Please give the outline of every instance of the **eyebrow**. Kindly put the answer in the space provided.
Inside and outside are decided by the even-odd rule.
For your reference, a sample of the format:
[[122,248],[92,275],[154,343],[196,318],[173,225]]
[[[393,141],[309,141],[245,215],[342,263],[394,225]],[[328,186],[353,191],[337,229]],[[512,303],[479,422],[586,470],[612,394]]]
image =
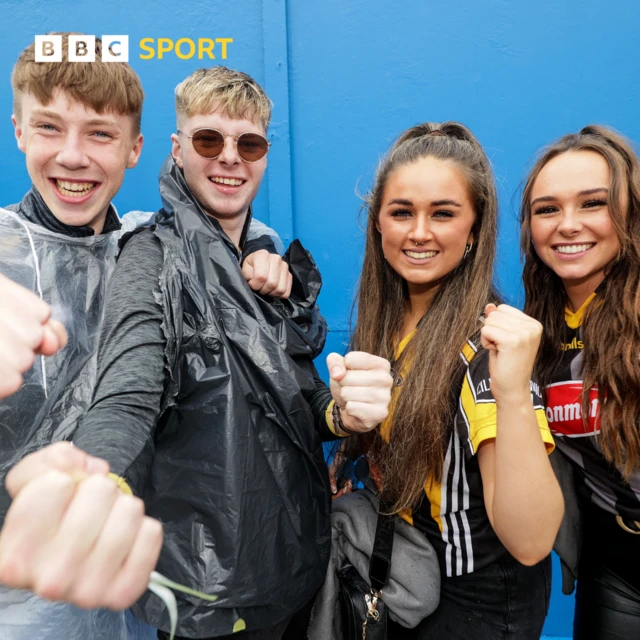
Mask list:
[[[120,125],[116,121],[103,118],[95,118],[83,123],[88,126],[111,126],[120,129]],[[62,119],[61,115],[57,112],[45,109],[34,109],[31,116],[48,117],[52,119],[58,120]]]
[[[442,206],[447,205],[459,207],[463,206],[455,200],[447,199],[443,199],[441,200],[433,201],[429,204],[432,206]],[[387,204],[392,205],[396,204],[406,206],[413,206],[413,202],[409,200],[403,199],[393,199]]]
[[90,126],[111,126],[119,129],[120,125],[116,121],[107,119],[103,119],[97,118],[98,119],[93,119],[83,123]]
[[34,109],[32,113],[32,116],[41,116],[48,117],[54,119],[60,119],[60,118],[59,114],[54,111],[49,110],[45,109]]
[[462,207],[462,204],[461,204],[454,200],[450,199],[441,199],[443,200],[432,201],[431,204],[433,206],[451,206]]
[[[610,189],[603,187],[602,187],[579,191],[577,196],[585,196],[603,192],[608,193]],[[534,199],[530,204],[531,207],[540,202],[552,202],[558,199],[554,196],[541,196],[541,197]]]

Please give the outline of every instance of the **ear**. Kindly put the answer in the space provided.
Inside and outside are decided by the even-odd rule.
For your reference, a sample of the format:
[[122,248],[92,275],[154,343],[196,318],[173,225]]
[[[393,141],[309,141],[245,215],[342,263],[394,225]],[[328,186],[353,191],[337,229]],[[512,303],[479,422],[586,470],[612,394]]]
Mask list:
[[177,165],[180,169],[183,169],[182,150],[178,134],[171,134],[172,148],[171,153]]
[[379,218],[378,218],[375,223],[375,225],[377,230],[381,235],[381,228],[379,220]]
[[465,243],[469,246],[471,246],[473,245],[475,240],[473,231],[471,231],[467,240],[467,243]]
[[143,145],[144,138],[142,134],[138,134],[134,144],[130,152],[127,165],[127,169],[134,168],[138,163]]
[[12,114],[11,119],[12,123],[14,127],[14,133],[17,141],[17,145],[20,150],[24,153],[26,153],[26,141],[24,133],[22,128],[15,114]]

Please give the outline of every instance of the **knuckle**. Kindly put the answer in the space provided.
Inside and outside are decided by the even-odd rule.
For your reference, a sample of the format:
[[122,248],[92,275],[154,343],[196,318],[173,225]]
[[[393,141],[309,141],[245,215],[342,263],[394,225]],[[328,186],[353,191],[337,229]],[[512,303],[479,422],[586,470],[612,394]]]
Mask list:
[[122,493],[114,481],[105,476],[96,474],[90,476],[81,484],[80,489],[84,489],[87,493],[96,494],[96,500],[98,495],[103,499],[110,498],[114,499],[122,495]]
[[149,517],[145,517],[144,525],[148,532],[149,537],[153,543],[160,547],[162,543],[164,536],[163,527],[160,521]]
[[58,572],[47,571],[35,576],[34,587],[34,592],[41,597],[48,600],[60,600],[64,599],[67,593],[67,582],[64,577]]
[[57,469],[51,469],[42,475],[38,480],[52,490],[60,494],[74,491],[75,487],[75,482],[71,476],[64,472]]
[[126,514],[134,518],[142,518],[145,511],[144,503],[140,498],[124,494],[122,494],[117,497],[117,503],[120,508],[125,511]]
[[24,573],[23,569],[24,565],[24,560],[23,556],[15,551],[9,556],[3,553],[0,559],[0,582],[10,587],[17,588],[21,586],[21,578]]
[[104,587],[91,581],[90,583],[84,583],[72,593],[72,602],[78,607],[84,609],[90,609],[102,606],[102,595],[104,591]]
[[118,589],[111,589],[104,598],[104,606],[113,611],[118,611],[126,609],[134,603],[142,592],[142,590],[137,584],[127,583],[121,583]]
[[161,522],[153,518],[145,517],[144,524],[148,532],[149,537],[151,541],[156,547],[158,553],[163,542],[164,536],[163,526],[162,526]]
[[70,442],[65,441],[55,443],[49,446],[48,453],[53,463],[60,467],[64,468],[72,464],[77,463],[80,452],[72,446]]

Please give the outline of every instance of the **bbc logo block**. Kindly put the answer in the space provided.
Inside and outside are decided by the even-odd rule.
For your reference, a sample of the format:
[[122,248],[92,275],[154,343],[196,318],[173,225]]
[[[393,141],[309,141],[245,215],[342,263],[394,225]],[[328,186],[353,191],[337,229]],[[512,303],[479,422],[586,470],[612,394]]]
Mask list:
[[[35,62],[62,62],[63,50],[62,35],[35,35]],[[95,35],[68,35],[68,62],[96,62]],[[129,62],[129,35],[104,35],[101,37],[102,43],[102,62]]]

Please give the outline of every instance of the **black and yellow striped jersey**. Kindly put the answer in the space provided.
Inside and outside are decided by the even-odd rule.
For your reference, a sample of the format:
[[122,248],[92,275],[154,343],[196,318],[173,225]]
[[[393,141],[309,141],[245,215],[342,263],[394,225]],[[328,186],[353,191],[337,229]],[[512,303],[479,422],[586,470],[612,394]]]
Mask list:
[[[410,512],[400,514],[404,519],[425,533],[437,552],[443,575],[450,577],[473,572],[490,564],[507,553],[491,526],[485,507],[482,481],[477,454],[480,445],[497,437],[497,408],[490,389],[489,352],[480,347],[478,340],[465,343],[460,355],[465,365],[464,378],[446,452],[441,482],[431,478],[425,482],[425,494],[419,505]],[[542,438],[550,452],[554,448],[553,440],[547,422],[539,386],[531,381],[531,395]],[[381,426],[381,433],[388,441],[393,421],[393,399],[389,416]],[[400,356],[413,334],[409,334],[398,346],[396,360]],[[403,387],[395,387],[394,392],[398,392]]]

